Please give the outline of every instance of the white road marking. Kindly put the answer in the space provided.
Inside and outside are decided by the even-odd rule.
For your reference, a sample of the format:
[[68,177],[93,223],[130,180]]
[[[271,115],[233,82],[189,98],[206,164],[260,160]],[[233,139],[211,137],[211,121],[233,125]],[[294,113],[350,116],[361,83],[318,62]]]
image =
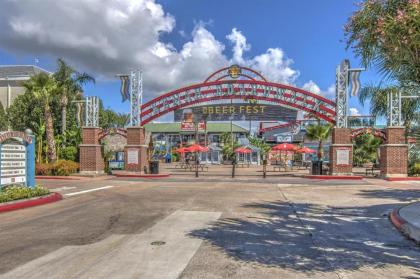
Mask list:
[[[142,233],[129,235],[112,235],[100,241],[86,245],[66,246],[26,263],[7,273],[0,276],[5,279],[23,278],[42,279],[47,278],[52,279],[75,278],[88,279],[92,278],[99,279],[141,278],[154,279],[174,279],[178,278],[198,249],[204,240],[197,237],[191,236],[190,233],[204,229],[221,216],[221,212],[185,211],[176,211]],[[158,246],[150,245],[156,241],[162,241],[164,245]]]
[[110,186],[106,186],[92,189],[76,192],[65,194],[63,195],[68,196],[72,196],[86,193],[100,190],[111,188],[112,188],[116,186],[108,185]]
[[74,189],[78,188],[76,187],[69,187],[65,186],[63,187],[51,189],[51,191],[62,191]]

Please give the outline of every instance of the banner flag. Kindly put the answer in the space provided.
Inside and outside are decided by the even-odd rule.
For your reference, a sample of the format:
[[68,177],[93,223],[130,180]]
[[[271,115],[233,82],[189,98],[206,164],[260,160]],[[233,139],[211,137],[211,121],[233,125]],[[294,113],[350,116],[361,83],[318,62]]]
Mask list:
[[356,71],[352,71],[350,72],[351,88],[351,96],[357,96],[360,89],[360,79],[359,81],[360,73],[362,71],[358,70]]
[[122,101],[124,102],[129,99],[129,93],[130,79],[128,75],[122,75],[120,76],[121,82],[121,86],[120,93],[121,91]]

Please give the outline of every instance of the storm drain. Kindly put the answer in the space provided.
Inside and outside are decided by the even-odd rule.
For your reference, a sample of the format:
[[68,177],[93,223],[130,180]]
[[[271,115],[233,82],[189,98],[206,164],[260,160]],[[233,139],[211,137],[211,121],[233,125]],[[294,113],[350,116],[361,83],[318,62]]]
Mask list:
[[150,243],[151,245],[156,246],[161,246],[167,243],[163,241],[154,241]]

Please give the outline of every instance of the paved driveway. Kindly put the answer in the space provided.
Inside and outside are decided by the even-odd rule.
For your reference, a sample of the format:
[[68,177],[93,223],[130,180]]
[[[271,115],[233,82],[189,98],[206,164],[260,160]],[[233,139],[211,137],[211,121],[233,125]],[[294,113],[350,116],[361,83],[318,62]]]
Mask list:
[[300,178],[270,177],[265,180],[254,177],[239,177],[233,180],[225,176],[196,178],[178,175],[171,178],[155,181],[131,179],[86,179],[75,181],[44,181],[45,185],[66,195],[64,200],[53,204],[0,214],[0,278],[372,278],[420,278],[420,248],[397,232],[386,217],[389,211],[399,205],[420,199],[420,183],[391,183],[380,180],[342,181],[309,180]]

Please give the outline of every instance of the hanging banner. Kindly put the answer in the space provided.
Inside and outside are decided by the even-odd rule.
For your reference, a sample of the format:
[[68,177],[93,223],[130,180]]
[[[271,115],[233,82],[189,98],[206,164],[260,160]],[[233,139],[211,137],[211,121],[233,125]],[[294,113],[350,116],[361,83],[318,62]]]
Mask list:
[[[181,131],[195,131],[195,123],[191,122],[181,122]],[[206,125],[204,121],[198,123],[198,131],[204,131],[206,129]]]

